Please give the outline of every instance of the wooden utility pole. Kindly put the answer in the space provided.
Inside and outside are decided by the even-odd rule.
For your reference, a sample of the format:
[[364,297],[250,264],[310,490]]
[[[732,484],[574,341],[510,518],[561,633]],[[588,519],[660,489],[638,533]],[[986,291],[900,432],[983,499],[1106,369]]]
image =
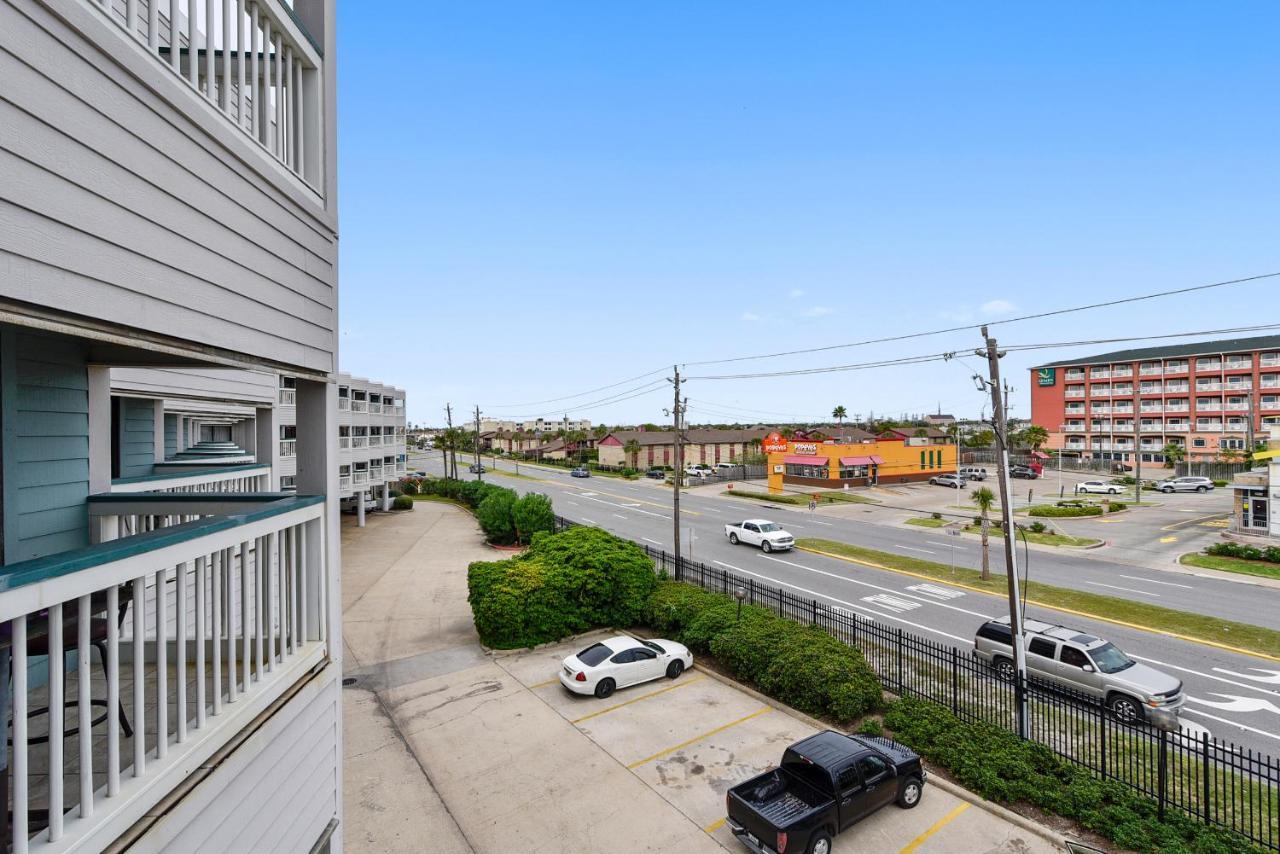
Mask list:
[[1018,735],[1025,739],[1029,738],[1029,721],[1027,704],[1025,643],[1020,603],[1010,471],[1006,409],[1007,388],[1002,388],[999,369],[999,358],[1004,355],[997,350],[997,341],[988,335],[988,329],[985,325],[980,329],[986,344],[985,350],[977,350],[975,354],[988,360],[989,378],[985,384],[990,390],[994,415],[993,422],[999,462],[998,471],[1006,570],[1015,676],[1015,691]]
[[456,462],[456,437],[453,428],[452,422],[451,403],[446,404],[447,425],[444,455],[445,474],[446,478],[457,479]]
[[671,413],[673,420],[674,465],[673,480],[673,548],[675,559],[675,580],[681,580],[683,576],[681,568],[681,536],[680,491],[684,475],[683,466],[683,449],[682,442],[683,418],[686,401],[681,399],[681,379],[678,366],[673,366],[673,377],[674,399]]
[[474,453],[477,478],[482,481],[483,479],[483,470],[481,466],[480,447],[480,410],[477,404],[474,411]]

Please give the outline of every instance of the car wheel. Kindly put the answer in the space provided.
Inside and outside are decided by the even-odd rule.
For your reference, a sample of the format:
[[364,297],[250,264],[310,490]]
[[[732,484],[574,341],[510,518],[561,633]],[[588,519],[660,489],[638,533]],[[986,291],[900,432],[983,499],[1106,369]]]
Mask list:
[[897,801],[898,805],[904,809],[911,809],[918,805],[921,799],[922,793],[922,783],[920,779],[916,777],[911,777],[906,780],[901,789]]
[[1137,723],[1145,718],[1140,704],[1131,697],[1124,695],[1114,695],[1108,702],[1108,707],[1114,719],[1123,723]]
[[610,678],[605,678],[598,683],[593,694],[600,699],[605,699],[612,695],[616,687],[614,680]]
[[998,658],[993,664],[997,677],[1003,681],[1010,682],[1015,681],[1016,671],[1013,661],[1006,658]]
[[811,837],[807,850],[808,854],[830,854],[831,848],[831,838],[824,830],[817,830]]
[[1117,489],[1113,489],[1109,490],[1109,494],[1110,494],[1114,495],[1119,494],[1119,490]]
[[731,544],[736,545],[739,543],[739,539],[735,532],[729,535],[729,540]]
[[1207,487],[1206,487],[1202,485],[1196,488],[1196,492],[1199,493],[1203,493],[1207,492]]
[[761,548],[763,552],[768,553],[772,552],[772,547],[769,541],[765,540],[761,544]]
[[666,670],[666,676],[670,679],[676,679],[681,675],[684,669],[684,665],[682,661],[677,660],[670,662]]
[[1162,493],[1169,494],[1173,493],[1173,487],[1166,487],[1161,488]]

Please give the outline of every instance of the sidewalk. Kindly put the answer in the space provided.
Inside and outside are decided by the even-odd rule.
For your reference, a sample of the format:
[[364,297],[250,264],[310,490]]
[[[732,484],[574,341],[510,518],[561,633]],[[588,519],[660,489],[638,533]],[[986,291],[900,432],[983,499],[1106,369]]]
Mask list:
[[[370,515],[366,529],[343,525],[345,676],[356,681],[344,689],[346,839],[356,851],[509,852],[745,852],[723,824],[724,791],[776,762],[786,745],[814,731],[814,724],[735,684],[699,670],[620,691],[608,700],[569,695],[554,678],[560,659],[606,632],[534,650],[486,655],[476,640],[466,599],[465,572],[469,561],[502,556],[483,545],[470,516],[448,505],[420,501],[411,513]],[[916,811],[888,807],[839,837],[833,851],[994,852],[1028,854],[1061,850],[1035,832],[950,786],[934,785]]]

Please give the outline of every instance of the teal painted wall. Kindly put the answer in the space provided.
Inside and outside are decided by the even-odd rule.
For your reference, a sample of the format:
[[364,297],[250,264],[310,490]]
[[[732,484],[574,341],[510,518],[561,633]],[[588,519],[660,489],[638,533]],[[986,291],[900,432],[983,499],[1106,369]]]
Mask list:
[[147,476],[153,474],[155,459],[155,424],[154,417],[157,401],[124,397],[120,403],[120,418],[117,427],[120,432],[120,478]]
[[89,428],[87,358],[83,344],[73,339],[32,333],[7,326],[0,328],[0,404],[3,408],[3,431],[4,563],[11,563],[88,545]]
[[164,453],[167,460],[173,457],[178,453],[178,416],[174,415],[165,415],[164,420],[164,427],[165,431],[164,442]]

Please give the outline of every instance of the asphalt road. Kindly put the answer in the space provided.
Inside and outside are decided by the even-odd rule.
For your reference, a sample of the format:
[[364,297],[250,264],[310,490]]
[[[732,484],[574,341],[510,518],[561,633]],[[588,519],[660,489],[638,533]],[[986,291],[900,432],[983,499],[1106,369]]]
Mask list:
[[[810,514],[806,509],[698,494],[697,490],[682,494],[682,546],[686,556],[787,588],[934,639],[943,639],[970,648],[975,630],[986,619],[1008,613],[1006,599],[859,565],[803,551],[766,555],[752,547],[731,545],[724,537],[723,524],[749,518],[769,518],[800,537],[821,537],[967,568],[979,568],[980,546],[976,538],[949,536],[940,530],[887,525]],[[1183,678],[1188,696],[1182,715],[1185,729],[1194,733],[1206,730],[1235,746],[1280,755],[1280,662],[1155,633],[1162,627],[1146,631],[1031,605],[1027,617],[1068,625],[1111,640],[1135,658]],[[1039,581],[1280,629],[1280,590],[1087,558],[1044,548],[1030,551],[1030,576]],[[540,480],[505,477],[498,471],[485,476],[519,491],[548,493],[561,515],[658,548],[672,548],[670,487],[603,477],[573,479],[564,471],[521,465],[521,472]],[[409,469],[442,473],[440,454],[411,455]],[[1003,568],[1003,551],[992,541],[992,572]],[[458,460],[463,477],[470,461]]]

